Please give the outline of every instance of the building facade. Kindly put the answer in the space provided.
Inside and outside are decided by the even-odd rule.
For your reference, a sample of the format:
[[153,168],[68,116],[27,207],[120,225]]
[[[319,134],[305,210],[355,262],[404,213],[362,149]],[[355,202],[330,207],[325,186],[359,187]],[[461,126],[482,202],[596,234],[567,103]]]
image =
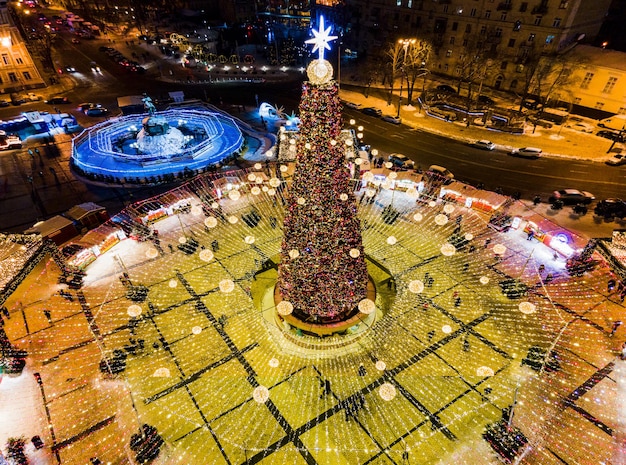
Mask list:
[[17,28],[11,24],[6,1],[0,1],[0,93],[5,94],[43,87],[46,85],[37,68]]
[[430,71],[456,78],[463,72],[461,68],[468,55],[481,55],[483,59],[489,60],[489,69],[483,84],[504,90],[519,91],[524,65],[530,56],[560,52],[597,36],[612,0],[532,0],[528,1],[510,0],[348,0],[349,28],[352,32],[354,42],[352,46],[362,52],[401,38],[417,37],[430,40],[434,47],[434,53],[429,65]]

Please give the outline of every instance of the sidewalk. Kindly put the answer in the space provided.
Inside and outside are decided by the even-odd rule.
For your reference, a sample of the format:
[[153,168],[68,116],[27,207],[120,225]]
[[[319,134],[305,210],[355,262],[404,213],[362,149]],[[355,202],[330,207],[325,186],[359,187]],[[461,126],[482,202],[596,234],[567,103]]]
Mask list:
[[[426,116],[420,108],[418,102],[414,102],[414,106],[402,106],[400,112],[402,123],[415,129],[440,134],[459,141],[468,142],[483,139],[488,139],[495,143],[499,148],[507,150],[528,146],[536,146],[542,148],[544,156],[565,157],[604,163],[613,155],[623,149],[623,145],[618,143],[610,154],[606,153],[613,141],[596,136],[556,125],[549,129],[527,125],[524,134],[512,134],[495,131],[476,126],[467,127],[464,122],[448,122],[434,117]],[[381,109],[385,115],[396,115],[400,88],[394,89],[394,97],[391,105],[387,104],[386,97],[388,90],[380,87],[370,87],[368,96],[365,95],[366,88],[344,82],[339,95],[346,101],[360,104],[364,107],[373,107]],[[418,95],[414,93],[414,101]]]

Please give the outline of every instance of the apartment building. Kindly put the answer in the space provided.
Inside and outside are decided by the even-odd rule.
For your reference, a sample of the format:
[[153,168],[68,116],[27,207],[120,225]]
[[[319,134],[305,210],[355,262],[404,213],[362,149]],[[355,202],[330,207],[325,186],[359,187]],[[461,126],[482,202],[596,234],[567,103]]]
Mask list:
[[7,2],[3,0],[0,3],[0,93],[5,94],[36,88],[45,87],[45,83],[40,74],[17,28],[12,25],[7,8]]
[[586,42],[597,35],[609,8],[611,0],[418,0],[347,0],[350,28],[352,32],[353,46],[362,51],[380,46],[399,38],[422,37],[430,40],[433,44],[435,53],[429,65],[430,71],[452,77],[459,76],[460,64],[470,54],[479,54],[491,61],[490,71],[484,80],[484,85],[517,92],[521,87],[523,67],[529,56],[544,53],[563,52],[581,42]]

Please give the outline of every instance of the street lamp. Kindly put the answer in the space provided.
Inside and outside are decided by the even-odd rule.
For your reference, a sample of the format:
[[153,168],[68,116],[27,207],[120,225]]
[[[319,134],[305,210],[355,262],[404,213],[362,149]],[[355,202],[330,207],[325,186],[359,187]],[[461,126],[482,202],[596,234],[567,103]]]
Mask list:
[[404,50],[403,61],[403,65],[401,69],[402,73],[401,78],[401,82],[398,106],[396,118],[400,116],[400,109],[402,101],[403,81],[404,83],[405,72],[404,68],[406,65],[406,59],[407,53],[409,46],[415,44],[416,39],[399,39],[397,43],[401,44]]

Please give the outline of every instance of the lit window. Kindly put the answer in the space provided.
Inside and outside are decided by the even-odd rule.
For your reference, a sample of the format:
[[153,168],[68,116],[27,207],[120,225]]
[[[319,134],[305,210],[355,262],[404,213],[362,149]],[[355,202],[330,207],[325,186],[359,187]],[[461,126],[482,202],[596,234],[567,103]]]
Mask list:
[[448,57],[451,57],[452,55],[452,50],[450,49],[448,49],[446,53],[447,58]]
[[495,37],[501,37],[502,35],[502,29],[500,28],[496,28],[495,31]]
[[582,81],[580,86],[582,90],[583,89],[587,89],[588,88],[591,81],[594,76],[594,73],[588,72],[587,72]]
[[470,12],[470,16],[475,17],[477,12],[477,9],[476,8],[472,8]]
[[16,82],[18,81],[17,76],[14,72],[9,72],[8,75],[10,82]]
[[6,54],[2,54],[2,60],[5,65],[8,65],[10,63],[9,56]]
[[488,19],[490,18],[491,14],[491,10],[486,10],[485,13],[485,18]]
[[501,15],[500,20],[502,21],[506,21],[507,17],[507,12],[502,12]]
[[568,6],[568,1],[566,1],[562,0],[560,4],[559,9],[566,9]]
[[618,78],[616,77],[610,77],[605,85],[604,90],[603,88],[602,93],[605,93],[610,94],[615,86],[617,82]]
[[521,29],[522,23],[520,20],[517,20],[514,24],[513,31],[517,32],[518,31]]
[[533,33],[531,33],[528,38],[528,42],[533,42],[535,38],[535,34]]
[[21,57],[17,56],[18,57],[14,57],[17,64],[21,65],[22,63],[23,65],[23,61]]
[[32,78],[30,72],[26,71],[24,73],[23,71],[23,76],[25,80],[31,80]]
[[553,27],[559,27],[561,22],[561,18],[555,18],[553,22]]
[[540,25],[542,20],[542,16],[536,16],[534,22],[534,24],[538,26],[539,25]]

